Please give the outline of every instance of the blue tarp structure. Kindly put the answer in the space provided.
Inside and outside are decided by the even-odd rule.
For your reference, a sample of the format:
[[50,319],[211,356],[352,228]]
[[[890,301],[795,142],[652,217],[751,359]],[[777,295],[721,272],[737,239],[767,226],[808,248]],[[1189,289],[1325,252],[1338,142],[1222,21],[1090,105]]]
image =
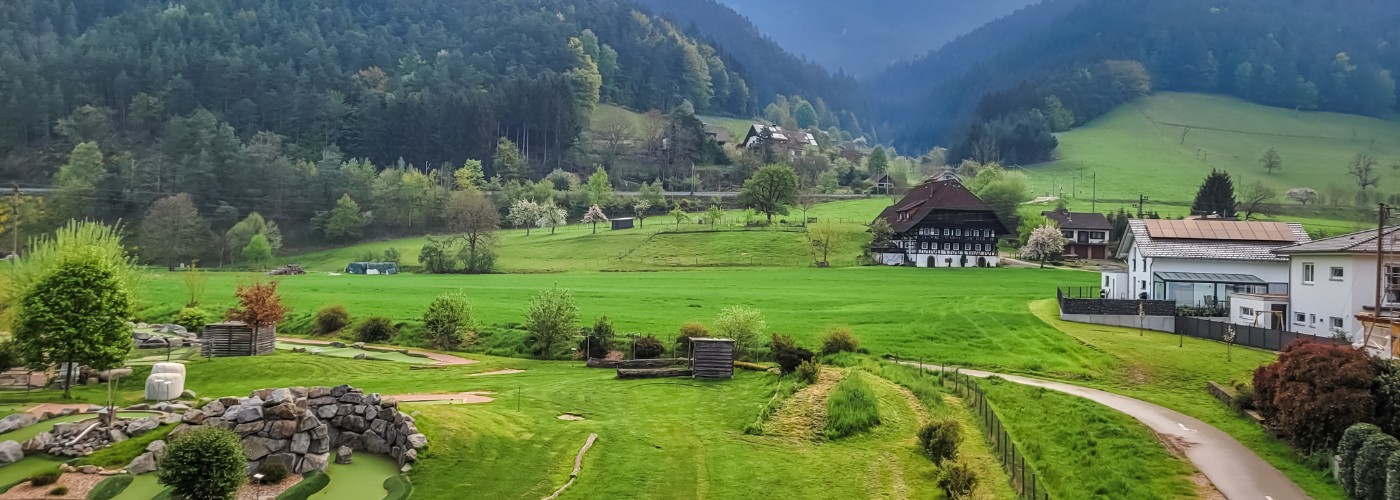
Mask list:
[[396,263],[388,262],[353,262],[346,266],[345,274],[368,275],[393,275],[398,274],[398,268]]

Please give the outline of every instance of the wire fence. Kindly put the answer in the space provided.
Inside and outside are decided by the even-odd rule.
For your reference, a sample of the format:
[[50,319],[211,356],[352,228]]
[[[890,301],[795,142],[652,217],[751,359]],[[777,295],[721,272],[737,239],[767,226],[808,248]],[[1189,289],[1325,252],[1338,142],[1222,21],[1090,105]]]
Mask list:
[[1051,498],[1042,481],[1032,465],[1027,464],[1024,454],[1002,424],[1002,422],[978,385],[967,375],[954,372],[944,378],[945,382],[951,385],[957,394],[979,418],[988,444],[1008,475],[1012,489],[1022,498],[1032,500],[1047,500]]

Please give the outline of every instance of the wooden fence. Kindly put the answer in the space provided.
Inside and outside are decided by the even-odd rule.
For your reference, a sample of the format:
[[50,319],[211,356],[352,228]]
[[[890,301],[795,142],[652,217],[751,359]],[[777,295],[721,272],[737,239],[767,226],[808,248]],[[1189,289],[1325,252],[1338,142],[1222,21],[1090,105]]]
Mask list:
[[264,327],[254,334],[254,329],[240,322],[231,322],[207,325],[201,334],[202,345],[201,356],[206,357],[228,357],[251,356],[272,354],[275,349],[275,327]]

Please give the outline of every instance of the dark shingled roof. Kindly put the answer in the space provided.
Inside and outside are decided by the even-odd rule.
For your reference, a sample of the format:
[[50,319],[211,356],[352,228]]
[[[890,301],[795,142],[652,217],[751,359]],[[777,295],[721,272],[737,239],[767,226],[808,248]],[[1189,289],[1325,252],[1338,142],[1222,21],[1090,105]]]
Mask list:
[[1055,222],[1061,229],[1080,230],[1091,230],[1112,231],[1112,225],[1103,214],[1088,212],[1090,213],[1074,212],[1067,213],[1056,211],[1046,211],[1041,213],[1046,218]]
[[[914,188],[899,202],[886,208],[878,217],[886,219],[897,233],[904,233],[918,225],[933,211],[955,211],[972,213],[977,212],[984,212],[997,221],[999,234],[1011,233],[1002,222],[996,218],[995,210],[962,185],[954,176],[943,180],[922,183]],[[909,217],[902,221],[896,215],[900,212],[910,212]]]
[[[1375,254],[1377,250],[1377,230],[1366,230],[1330,238],[1279,248],[1273,251],[1277,254],[1284,255],[1307,253],[1352,253]],[[1385,229],[1385,248],[1387,252],[1400,251],[1400,226],[1390,226]]]

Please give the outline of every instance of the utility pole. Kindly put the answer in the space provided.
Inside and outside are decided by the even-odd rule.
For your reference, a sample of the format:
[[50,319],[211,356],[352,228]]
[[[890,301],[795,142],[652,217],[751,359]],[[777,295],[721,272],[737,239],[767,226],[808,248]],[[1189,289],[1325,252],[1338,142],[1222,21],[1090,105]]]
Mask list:
[[1385,290],[1389,280],[1385,274],[1384,256],[1385,242],[1385,228],[1389,215],[1390,207],[1383,203],[1378,203],[1378,218],[1376,264],[1378,281],[1375,298],[1375,306],[1373,312],[1373,319],[1365,334],[1362,347],[1363,351],[1369,347],[1369,340],[1374,329],[1380,321]]
[[1091,211],[1097,212],[1096,208],[1097,178],[1097,173],[1096,170],[1093,174],[1093,186],[1091,206]]
[[1139,195],[1139,201],[1137,205],[1138,210],[1137,217],[1141,221],[1144,217],[1144,211],[1145,203],[1150,199],[1143,195]]
[[13,239],[12,258],[17,259],[20,237],[19,231],[20,211],[20,190],[17,182],[13,184],[12,224],[12,235]]

